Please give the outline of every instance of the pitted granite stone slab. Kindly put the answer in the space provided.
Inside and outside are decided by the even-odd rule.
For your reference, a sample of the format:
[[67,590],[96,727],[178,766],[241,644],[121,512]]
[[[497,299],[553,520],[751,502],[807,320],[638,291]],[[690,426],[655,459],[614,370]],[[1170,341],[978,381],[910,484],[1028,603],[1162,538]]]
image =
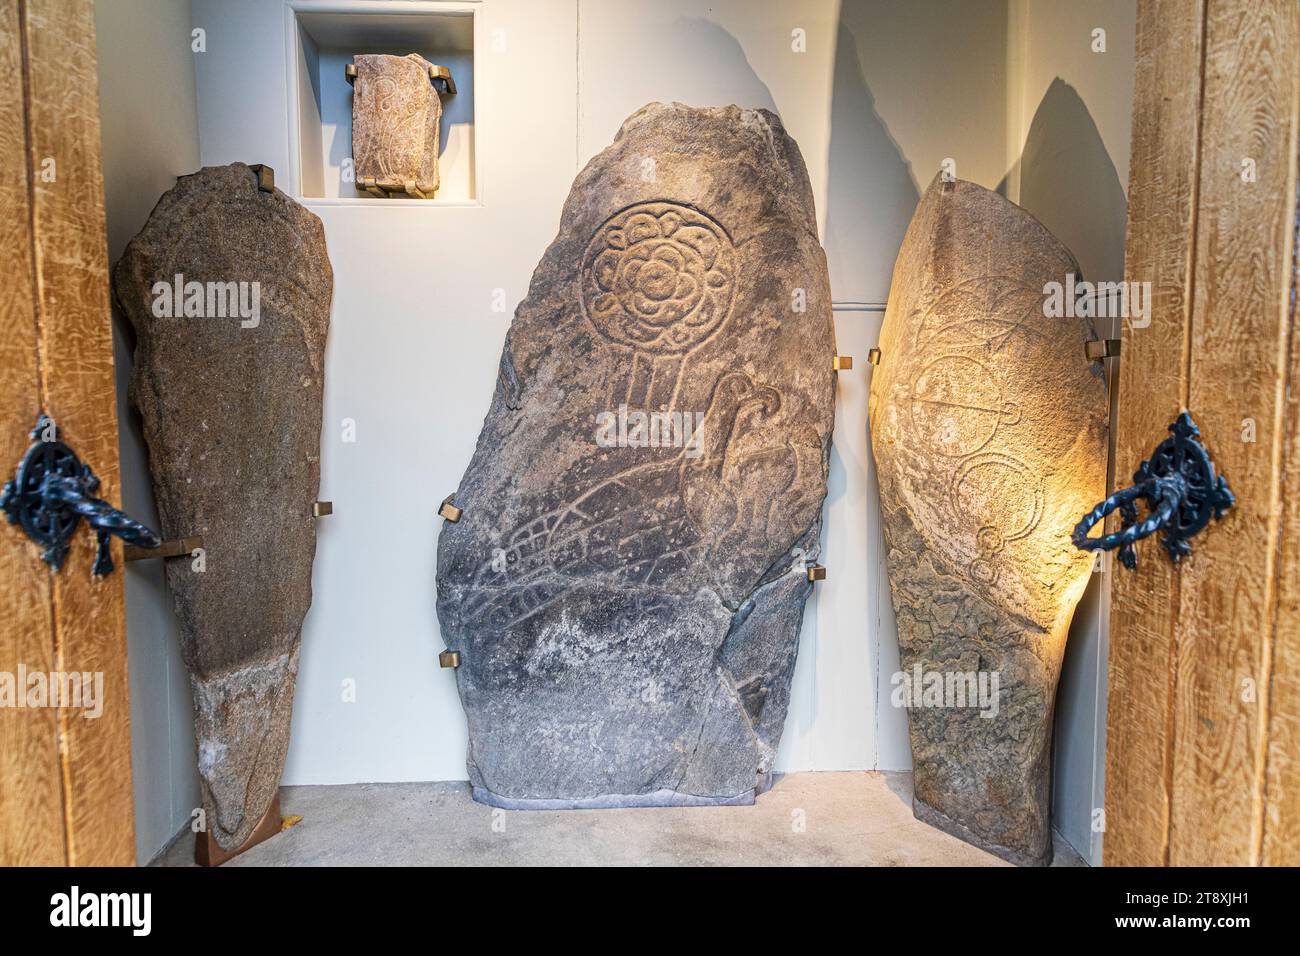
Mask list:
[[1054,698],[1070,620],[1091,574],[1094,559],[1069,542],[1074,522],[1105,494],[1107,395],[1101,366],[1084,358],[1084,342],[1095,337],[1090,318],[1044,316],[1047,288],[1080,271],[1074,257],[1032,216],[1000,196],[973,183],[935,180],[921,199],[897,259],[871,387],[870,417],[903,670],[894,691],[908,706],[915,779],[914,815],[1016,863],[1043,864],[1051,861],[1050,756]]
[[167,561],[166,574],[181,623],[182,652],[194,689],[198,759],[208,827],[222,848],[240,847],[275,799],[287,750],[301,625],[310,605],[315,536],[312,506],[318,494],[324,355],[332,291],[332,273],[320,219],[279,191],[260,192],[253,169],[238,163],[182,176],[160,201],[113,271],[115,295],[137,336],[130,392],[142,416],[162,534],[168,538],[203,536],[202,571],[187,557]]
[[368,180],[374,180],[376,187],[386,193],[409,193],[431,198],[439,186],[438,155],[442,103],[429,74],[431,63],[413,52],[405,56],[378,54],[358,54],[352,58],[357,71],[353,86],[352,145],[356,182],[359,189]]
[[[497,385],[475,454],[454,498],[464,516],[442,528],[438,558],[438,611],[445,645],[461,654],[457,680],[471,735],[468,771],[476,799],[500,806],[550,808],[748,803],[766,786],[783,725],[805,599],[811,590],[804,565],[817,557],[834,408],[833,335],[829,286],[806,170],[796,145],[768,111],[652,104],[629,117],[614,142],[579,174],[563,211],[559,234],[546,252],[508,334]],[[650,414],[660,414],[658,439],[651,442]]]

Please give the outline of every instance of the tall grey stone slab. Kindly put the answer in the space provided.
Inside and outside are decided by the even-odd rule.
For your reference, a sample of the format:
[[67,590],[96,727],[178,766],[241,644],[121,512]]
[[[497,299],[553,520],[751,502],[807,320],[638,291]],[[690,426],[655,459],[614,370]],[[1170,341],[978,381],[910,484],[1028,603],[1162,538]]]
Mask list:
[[182,176],[162,198],[113,270],[115,296],[137,334],[130,394],[142,417],[162,533],[166,539],[202,535],[204,551],[200,558],[168,559],[165,573],[181,623],[182,654],[193,685],[199,768],[208,828],[223,849],[240,847],[270,807],[277,791],[287,749],[301,626],[310,604],[315,537],[313,505],[318,493],[324,355],[332,292],[332,273],[320,219],[279,191],[260,191],[254,170],[239,163]]
[[830,292],[807,173],[796,145],[767,111],[651,104],[628,118],[615,141],[580,172],[564,207],[558,236],[546,251],[507,336],[495,392],[473,457],[454,498],[464,515],[441,529],[438,554],[438,613],[445,645],[460,654],[457,682],[470,727],[469,774],[477,800],[503,806],[528,808],[749,803],[767,782],[783,726],[808,582],[805,565],[817,558],[834,408],[833,335]]
[[916,816],[1017,863],[1051,862],[1050,757],[1055,692],[1071,617],[1092,572],[1093,556],[1073,548],[1069,532],[1105,491],[1108,396],[1101,366],[1085,359],[1084,342],[1096,337],[1090,320],[1051,302],[1052,283],[1064,287],[1079,268],[1070,252],[1027,212],[978,184],[935,180],[921,199],[898,255],[880,340],[881,360],[871,379],[870,421],[903,669],[893,687],[895,702],[908,706]]

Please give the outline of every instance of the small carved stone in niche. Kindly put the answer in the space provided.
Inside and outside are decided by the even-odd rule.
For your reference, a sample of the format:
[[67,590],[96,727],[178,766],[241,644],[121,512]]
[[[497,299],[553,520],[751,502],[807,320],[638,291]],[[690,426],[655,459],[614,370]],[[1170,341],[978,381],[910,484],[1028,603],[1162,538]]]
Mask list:
[[204,554],[168,560],[165,571],[181,624],[182,655],[192,678],[200,775],[208,830],[222,849],[237,849],[249,837],[276,797],[287,749],[301,625],[309,607],[315,542],[313,504],[318,496],[324,353],[332,293],[332,273],[320,219],[278,190],[260,191],[258,173],[241,162],[184,176],[161,199],[114,269],[114,293],[137,336],[130,394],[142,417],[163,537],[202,536]]
[[[766,111],[653,104],[629,117],[615,141],[579,174],[564,208],[559,233],[541,261],[509,332],[495,394],[475,454],[454,497],[460,520],[442,524],[438,562],[438,614],[470,728],[469,774],[476,799],[505,807],[537,808],[752,802],[767,783],[785,717],[811,562],[817,559],[834,406],[833,335],[829,286],[807,174],[796,144]],[[655,159],[655,177],[642,176],[648,156]]]
[[1069,537],[1075,522],[1105,492],[1107,392],[1100,366],[1085,359],[1083,342],[1096,337],[1087,318],[1044,316],[1047,285],[1080,273],[1074,257],[1035,218],[1000,196],[973,183],[934,181],[921,200],[897,258],[881,340],[882,362],[873,370],[870,416],[903,669],[895,692],[908,707],[914,767],[915,816],[1020,864],[1051,862],[1050,757],[1055,689],[1071,617],[1089,579],[1094,558],[1074,548]]
[[449,71],[413,53],[406,56],[378,54],[357,54],[347,73],[353,85],[352,147],[356,187],[377,195],[404,194],[420,198],[431,198],[439,187],[439,142],[442,105],[437,87],[440,83],[448,93],[455,93]]

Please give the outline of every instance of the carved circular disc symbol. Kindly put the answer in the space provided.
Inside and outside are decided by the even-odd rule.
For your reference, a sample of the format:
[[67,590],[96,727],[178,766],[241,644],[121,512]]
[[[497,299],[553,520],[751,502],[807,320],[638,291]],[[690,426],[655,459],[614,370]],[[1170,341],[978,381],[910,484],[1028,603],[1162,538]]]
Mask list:
[[951,480],[950,489],[954,509],[978,527],[974,538],[979,555],[970,562],[968,570],[974,582],[990,587],[998,581],[1000,574],[996,556],[1002,552],[1008,542],[1026,537],[1032,533],[1041,519],[1044,507],[1042,482],[1025,464],[1009,456],[993,453],[985,453],[966,459]]
[[922,438],[934,452],[949,457],[965,457],[984,448],[1002,423],[1016,424],[1021,414],[1017,405],[1002,400],[997,380],[984,364],[969,356],[953,354],[939,357],[921,370],[911,387],[911,416]]
[[679,354],[692,351],[718,330],[730,314],[734,290],[734,246],[723,228],[704,213],[679,203],[661,201],[635,204],[611,216],[597,230],[586,249],[581,270],[581,302],[584,313],[600,333],[618,345],[660,354]]
[[975,456],[962,463],[949,485],[955,510],[977,525],[977,545],[983,552],[994,553],[1001,551],[1005,543],[1023,538],[1032,533],[1041,519],[1044,507],[1042,481],[1027,465],[1006,455],[988,453]]

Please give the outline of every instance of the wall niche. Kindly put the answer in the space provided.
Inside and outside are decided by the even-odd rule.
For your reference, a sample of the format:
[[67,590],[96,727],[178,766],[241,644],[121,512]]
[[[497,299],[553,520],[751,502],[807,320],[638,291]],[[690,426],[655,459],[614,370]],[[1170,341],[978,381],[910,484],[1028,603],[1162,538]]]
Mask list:
[[[475,141],[475,78],[479,4],[474,3],[353,0],[342,2],[293,1],[286,5],[288,53],[289,137],[292,171],[297,176],[281,186],[309,204],[365,204],[411,202],[429,205],[479,205],[478,170]],[[358,186],[352,159],[352,92],[344,68],[360,53],[379,53],[403,56],[415,52],[430,62],[450,68],[457,93],[442,97],[442,114],[439,126],[439,187],[433,199],[371,196]]]

